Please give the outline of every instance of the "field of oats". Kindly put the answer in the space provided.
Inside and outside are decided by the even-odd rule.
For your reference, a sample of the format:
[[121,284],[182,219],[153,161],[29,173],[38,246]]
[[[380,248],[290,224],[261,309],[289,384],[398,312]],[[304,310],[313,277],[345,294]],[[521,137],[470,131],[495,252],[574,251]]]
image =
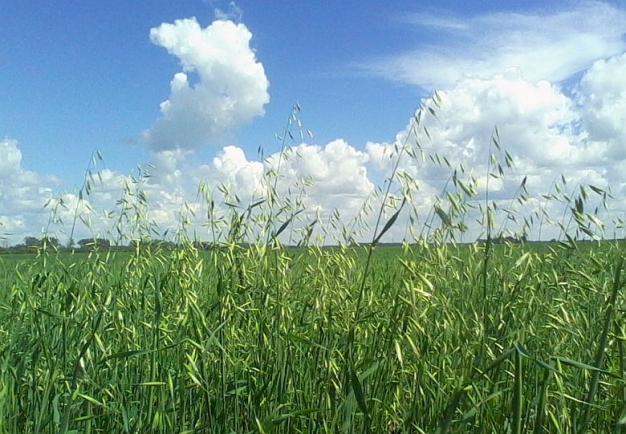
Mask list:
[[2,258],[1,275],[4,289],[0,299],[0,431],[7,433],[161,432],[165,433],[318,432],[431,433],[460,432],[620,432],[624,419],[626,355],[622,264],[624,251],[616,242],[590,245],[407,246],[403,249],[377,246],[368,261],[368,248],[288,249],[258,245],[200,252],[191,245],[172,250],[137,249],[136,253],[43,254],[36,258]]
[[[44,243],[36,255],[2,255],[0,263],[0,433],[529,433],[622,433],[626,424],[626,315],[623,241],[575,241],[594,237],[601,224],[595,214],[585,213],[592,193],[606,199],[607,193],[593,186],[574,186],[579,195],[565,194],[565,180],[544,197],[562,204],[570,217],[561,219],[562,242],[526,243],[503,237],[498,221],[523,220],[522,231],[550,216],[502,210],[487,194],[480,198],[475,180],[460,168],[451,168],[450,183],[419,230],[414,186],[397,164],[378,194],[380,208],[374,211],[370,242],[353,243],[354,226],[343,226],[344,247],[320,247],[310,240],[317,221],[300,221],[300,241],[278,242],[306,213],[301,202],[276,194],[280,168],[267,172],[268,196],[248,206],[239,206],[224,186],[221,205],[207,194],[207,226],[213,242],[202,244],[180,237],[171,245],[149,242],[150,225],[141,223],[147,204],[139,182],[125,187],[117,220],[134,241],[131,251],[96,247],[87,252],[57,251]],[[465,232],[470,213],[480,213],[483,243],[455,244],[455,234]],[[412,241],[393,248],[380,244],[405,215]],[[503,176],[496,139],[487,178]],[[410,143],[395,152],[420,161],[420,143]],[[525,202],[524,180],[519,188],[519,203]],[[446,159],[428,156],[431,162],[446,166]],[[85,198],[93,186],[85,182]]]

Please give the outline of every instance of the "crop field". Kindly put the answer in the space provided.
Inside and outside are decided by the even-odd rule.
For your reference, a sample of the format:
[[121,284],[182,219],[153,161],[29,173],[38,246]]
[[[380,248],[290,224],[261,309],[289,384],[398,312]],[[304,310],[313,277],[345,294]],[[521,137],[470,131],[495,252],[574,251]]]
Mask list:
[[[264,174],[260,196],[247,204],[226,186],[200,186],[197,193],[205,199],[207,243],[187,237],[188,213],[181,212],[181,229],[169,245],[150,237],[157,231],[147,217],[149,207],[143,176],[129,177],[115,211],[106,212],[118,248],[99,245],[74,251],[49,245],[44,235],[36,254],[0,255],[0,433],[481,433],[620,433],[626,424],[626,305],[624,295],[624,240],[608,240],[607,229],[598,217],[611,194],[596,186],[568,185],[565,177],[551,186],[541,207],[535,199],[529,212],[515,207],[530,200],[523,178],[511,203],[489,199],[489,179],[502,180],[513,159],[500,148],[496,131],[482,191],[477,176],[421,148],[419,141],[392,148],[391,173],[353,222],[343,225],[334,211],[326,220],[306,212],[304,187],[311,180],[297,180],[286,189],[279,161],[290,156],[286,145]],[[399,164],[402,158],[451,171],[437,198],[419,198],[419,188]],[[526,242],[526,233],[550,225],[557,228],[558,242]],[[410,242],[386,247],[383,236],[403,223]],[[78,197],[87,198],[97,187],[91,166]],[[477,221],[480,242],[456,243],[457,235],[467,233]],[[339,233],[340,243],[314,242],[318,234]],[[79,215],[77,204],[69,240],[78,221],[88,226],[90,219]],[[545,210],[557,203],[562,219],[552,220]],[[512,237],[506,226],[512,221],[521,237]],[[50,222],[57,222],[55,215],[64,203],[54,203]],[[418,132],[423,108],[414,117]],[[369,232],[371,241],[354,241]],[[613,220],[614,231],[624,222]]]
[[2,257],[0,269],[3,291],[0,297],[0,432],[11,433],[160,432],[164,433],[319,432],[425,433],[507,432],[520,433],[620,432],[624,423],[626,353],[621,242],[574,244],[430,245],[291,249],[261,244],[202,252],[187,244],[171,250],[139,248],[134,252],[51,253]]

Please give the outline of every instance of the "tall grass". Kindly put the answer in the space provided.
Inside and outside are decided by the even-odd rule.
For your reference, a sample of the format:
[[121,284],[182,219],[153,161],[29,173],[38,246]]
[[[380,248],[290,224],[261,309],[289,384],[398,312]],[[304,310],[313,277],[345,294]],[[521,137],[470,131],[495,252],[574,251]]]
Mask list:
[[[113,230],[120,240],[135,240],[133,252],[94,249],[89,253],[56,253],[44,245],[36,258],[18,265],[5,259],[0,309],[0,433],[67,433],[124,432],[203,433],[338,432],[353,433],[622,432],[626,417],[623,250],[620,241],[576,242],[577,237],[597,235],[598,215],[585,213],[590,187],[577,187],[578,196],[566,192],[566,180],[556,184],[546,200],[560,202],[571,216],[560,219],[564,241],[550,244],[495,243],[510,221],[518,217],[523,233],[533,224],[550,224],[549,217],[537,210],[534,219],[511,207],[505,211],[487,196],[480,196],[473,175],[430,152],[420,141],[429,138],[423,117],[436,114],[437,97],[417,111],[412,134],[391,153],[394,163],[383,188],[377,190],[358,217],[342,226],[339,217],[312,215],[304,208],[305,179],[288,194],[280,194],[278,185],[284,181],[280,162],[268,170],[257,197],[244,204],[228,186],[201,186],[198,193],[207,203],[206,231],[211,240],[210,249],[200,249],[190,234],[185,209],[173,250],[149,241],[157,229],[145,218],[149,204],[143,191],[144,173],[130,179],[123,193]],[[418,212],[419,186],[402,171],[402,157],[422,164],[428,160],[450,170],[449,182],[426,218]],[[501,148],[496,130],[486,178],[503,177],[512,159]],[[398,248],[381,246],[385,234],[405,221],[413,240]],[[479,216],[485,243],[457,244],[474,216]],[[312,242],[335,228],[346,243],[331,248]],[[293,108],[282,138],[293,134],[299,108]],[[365,232],[371,220],[370,241],[359,246],[355,234]],[[284,138],[280,158],[294,158]],[[524,180],[519,187],[519,204],[528,197]],[[593,186],[593,193],[606,200],[608,193]]]

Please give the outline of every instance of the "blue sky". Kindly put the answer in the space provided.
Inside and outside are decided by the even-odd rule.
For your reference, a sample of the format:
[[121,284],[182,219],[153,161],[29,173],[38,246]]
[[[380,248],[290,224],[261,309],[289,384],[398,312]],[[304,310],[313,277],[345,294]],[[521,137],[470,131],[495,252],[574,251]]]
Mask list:
[[[69,182],[78,183],[82,173],[68,174],[66,167],[85,167],[93,150],[101,150],[110,166],[126,172],[147,156],[144,149],[127,145],[128,140],[150,126],[158,114],[159,104],[167,97],[169,82],[179,68],[177,59],[149,41],[150,28],[181,18],[196,17],[201,25],[208,26],[215,18],[215,8],[220,7],[228,13],[230,4],[204,1],[156,2],[151,1],[113,2],[68,1],[56,4],[29,0],[17,2],[4,2],[0,10],[5,43],[1,49],[3,64],[12,66],[0,71],[6,92],[0,107],[0,125],[3,135],[19,139],[25,162],[32,170],[70,175]],[[402,128],[424,93],[417,89],[363,75],[353,64],[392,47],[400,50],[404,44],[395,22],[402,10],[397,3],[364,6],[361,2],[302,3],[274,1],[267,4],[240,1],[241,21],[255,34],[251,43],[270,80],[271,101],[264,117],[236,130],[222,143],[208,143],[206,147],[222,145],[231,140],[250,150],[256,149],[261,141],[271,146],[274,133],[280,131],[293,104],[297,102],[305,109],[302,116],[323,142],[340,136],[363,145],[368,140],[389,140]],[[404,34],[411,38],[409,29]]]
[[[402,137],[415,108],[435,89],[443,93],[446,103],[434,128],[433,148],[481,171],[488,138],[496,125],[505,132],[504,143],[518,163],[512,178],[531,175],[536,188],[547,188],[558,173],[566,173],[573,182],[592,182],[621,191],[626,180],[619,175],[624,157],[626,78],[621,78],[626,48],[626,5],[622,2],[541,2],[447,1],[426,3],[349,1],[338,2],[176,1],[63,1],[23,0],[0,3],[0,64],[0,138],[3,144],[4,173],[0,169],[0,221],[12,243],[28,234],[38,234],[47,223],[41,206],[52,197],[74,198],[91,155],[96,150],[104,156],[107,184],[89,205],[98,210],[114,207],[113,192],[136,165],[155,164],[155,177],[150,186],[155,204],[155,220],[163,227],[174,227],[181,201],[193,201],[197,182],[230,182],[245,192],[255,180],[260,167],[256,151],[262,145],[268,154],[279,149],[273,134],[280,132],[294,102],[300,103],[303,127],[315,133],[300,144],[308,160],[290,167],[293,172],[319,179],[311,194],[311,207],[327,210],[344,206],[344,215],[353,215],[374,185],[385,177],[385,165],[378,162],[384,146]],[[423,191],[437,195],[439,182],[425,177]],[[405,169],[419,180],[423,171],[407,162]],[[613,207],[616,217],[624,214],[621,196]],[[424,213],[435,202],[424,199]],[[169,113],[159,105],[169,100]],[[90,231],[107,232],[96,224]],[[524,137],[531,128],[536,136]]]

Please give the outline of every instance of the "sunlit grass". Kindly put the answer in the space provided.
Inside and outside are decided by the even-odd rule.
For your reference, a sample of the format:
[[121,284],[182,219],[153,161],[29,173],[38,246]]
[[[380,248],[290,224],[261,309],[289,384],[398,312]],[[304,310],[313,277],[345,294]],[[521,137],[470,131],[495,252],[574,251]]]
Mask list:
[[[265,176],[269,195],[241,205],[226,186],[220,186],[221,207],[209,186],[199,188],[208,205],[207,226],[212,248],[200,251],[182,229],[172,250],[149,242],[155,228],[143,218],[149,206],[141,190],[141,178],[125,187],[115,228],[121,240],[135,240],[134,250],[126,252],[93,249],[91,253],[57,253],[45,247],[29,259],[4,257],[0,273],[4,289],[0,299],[0,432],[11,433],[195,433],[297,432],[304,433],[468,433],[549,433],[620,432],[625,421],[624,373],[626,369],[622,242],[615,241],[575,242],[574,234],[593,235],[594,215],[584,214],[584,196],[553,196],[571,208],[573,227],[563,218],[564,242],[548,244],[492,243],[498,230],[497,207],[486,197],[478,201],[473,180],[453,168],[448,195],[442,195],[421,228],[411,227],[415,242],[392,248],[379,245],[405,211],[417,222],[415,191],[396,165],[385,188],[377,191],[381,212],[374,210],[370,240],[355,246],[353,234],[368,227],[360,221],[343,226],[345,245],[329,248],[312,243],[316,220],[310,220],[297,197],[277,195],[278,168]],[[454,245],[455,238],[466,229],[467,214],[480,211],[486,243]],[[420,160],[421,147],[407,142],[399,153]],[[488,175],[503,176],[503,169],[494,156]],[[280,242],[286,236],[301,248],[287,248]],[[420,115],[416,115],[416,132],[420,131]],[[292,231],[298,222],[302,231]]]

